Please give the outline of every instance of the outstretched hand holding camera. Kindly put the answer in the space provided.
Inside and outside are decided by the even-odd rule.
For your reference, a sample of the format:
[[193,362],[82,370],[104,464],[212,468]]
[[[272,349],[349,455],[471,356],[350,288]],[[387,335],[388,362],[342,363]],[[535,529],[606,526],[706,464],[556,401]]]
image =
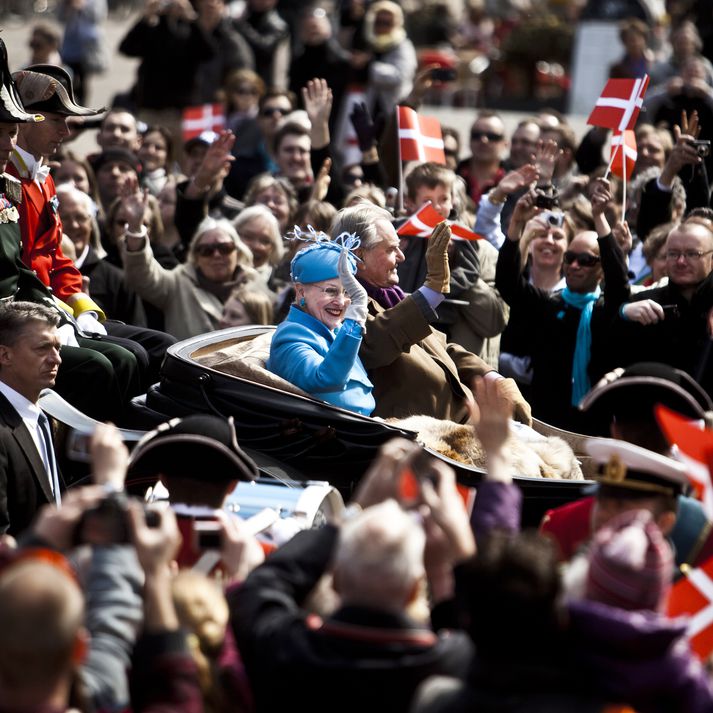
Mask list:
[[665,188],[670,189],[676,177],[685,166],[696,166],[702,163],[703,159],[699,153],[697,142],[701,130],[697,112],[693,111],[690,116],[682,111],[681,124],[673,126],[674,146],[664,165],[658,182]]

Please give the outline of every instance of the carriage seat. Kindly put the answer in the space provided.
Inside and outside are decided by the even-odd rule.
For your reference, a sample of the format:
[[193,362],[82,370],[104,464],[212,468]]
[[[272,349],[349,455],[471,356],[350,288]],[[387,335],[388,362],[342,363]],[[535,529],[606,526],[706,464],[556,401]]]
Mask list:
[[252,338],[228,344],[208,353],[200,353],[191,355],[197,363],[220,372],[248,380],[266,386],[278,389],[285,392],[314,399],[311,395],[279,376],[271,372],[266,368],[273,331],[269,331]]

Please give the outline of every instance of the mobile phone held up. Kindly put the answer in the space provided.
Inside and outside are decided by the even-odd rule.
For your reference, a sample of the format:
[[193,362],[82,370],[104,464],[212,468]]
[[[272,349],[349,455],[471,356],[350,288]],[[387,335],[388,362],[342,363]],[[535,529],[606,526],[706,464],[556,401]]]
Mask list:
[[454,68],[444,67],[438,67],[431,70],[430,76],[433,81],[438,82],[451,82],[456,80],[457,76],[456,70]]

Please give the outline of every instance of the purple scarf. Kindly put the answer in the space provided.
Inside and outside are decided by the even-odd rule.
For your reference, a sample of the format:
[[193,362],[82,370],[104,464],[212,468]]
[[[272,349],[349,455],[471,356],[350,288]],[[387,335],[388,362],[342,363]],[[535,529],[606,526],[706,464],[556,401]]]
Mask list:
[[377,303],[385,309],[388,309],[395,306],[407,296],[398,285],[387,288],[380,288],[370,283],[363,281],[357,275],[357,278],[365,289],[369,297],[374,299]]

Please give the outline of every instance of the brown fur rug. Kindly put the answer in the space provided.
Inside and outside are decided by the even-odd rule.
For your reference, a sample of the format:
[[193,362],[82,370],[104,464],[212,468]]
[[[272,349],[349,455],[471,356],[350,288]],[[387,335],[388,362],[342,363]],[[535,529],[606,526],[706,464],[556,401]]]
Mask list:
[[[506,445],[515,475],[534,477],[582,480],[583,475],[576,457],[570,446],[561,438],[554,436],[546,437],[542,436],[542,440],[524,441],[512,433]],[[419,415],[401,419],[386,419],[391,423],[418,433],[418,440],[424,445],[456,461],[483,469],[487,468],[485,452],[472,427],[444,420],[440,420],[427,416]]]

